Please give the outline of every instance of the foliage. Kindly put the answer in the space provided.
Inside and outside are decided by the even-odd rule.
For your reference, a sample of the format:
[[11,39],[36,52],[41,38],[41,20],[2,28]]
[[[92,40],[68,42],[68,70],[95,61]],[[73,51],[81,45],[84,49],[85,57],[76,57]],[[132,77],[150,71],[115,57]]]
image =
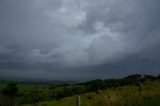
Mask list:
[[11,82],[7,84],[7,88],[6,86],[2,91],[2,94],[6,96],[16,96],[18,92],[18,88],[16,83],[15,82]]
[[[138,87],[137,87],[133,85],[126,86],[115,88],[109,88],[106,90],[102,90],[102,92],[98,94],[97,94],[94,92],[83,94],[80,95],[81,99],[81,106],[159,106],[160,104],[160,90],[159,92],[160,86],[160,81],[158,80],[159,81],[149,82],[143,84],[143,91],[141,92],[138,91]],[[51,101],[41,102],[37,103],[36,106],[74,106],[76,105],[76,101],[75,96],[70,96],[72,97],[66,97],[60,100]],[[27,105],[22,105],[25,106],[34,106],[33,104],[29,104]]]
[[30,89],[32,90],[25,91],[21,94],[20,103],[20,104],[33,103],[37,103],[35,102],[50,100],[49,97],[49,93],[43,90],[39,89]]
[[[137,101],[138,92],[138,88],[135,83],[135,82],[139,81],[144,84],[149,83],[147,82],[153,81],[159,78],[159,76],[157,77],[149,75],[144,75],[144,78],[141,78],[141,75],[137,74],[133,75],[130,75],[126,77],[119,79],[107,79],[103,80],[99,79],[86,82],[82,83],[73,84],[53,85],[36,85],[20,84],[17,88],[17,84],[12,82],[13,83],[8,83],[6,87],[2,88],[0,87],[1,92],[5,98],[6,99],[2,101],[7,101],[7,103],[9,103],[7,99],[9,98],[7,97],[17,98],[18,95],[18,101],[19,105],[26,104],[36,104],[43,101],[56,101],[50,106],[53,106],[53,104],[59,104],[60,101],[65,101],[64,98],[73,97],[72,100],[75,98],[75,95],[82,95],[84,99],[86,99],[81,102],[86,104],[83,106],[87,106],[88,103],[92,106],[93,106],[105,99],[112,101],[112,99],[116,99],[113,101],[121,102],[116,100],[117,97],[119,101],[120,100],[123,99],[124,101],[129,100],[127,101],[132,101],[129,99],[133,98],[133,100]],[[155,87],[152,85],[146,85],[145,87],[145,91],[153,89]],[[144,101],[149,99],[153,101],[151,94],[147,94],[147,97],[145,94],[145,99]],[[2,95],[0,93],[0,105],[2,104],[1,102],[2,98],[1,100]],[[99,90],[103,92],[96,93],[96,92]],[[112,102],[103,103],[105,104],[112,103]],[[94,93],[94,97],[90,96]],[[48,105],[45,106],[49,106],[48,103],[43,103]],[[102,96],[101,93],[102,93],[106,94]],[[71,104],[75,103],[71,101],[70,104]],[[160,85],[158,82],[157,86],[160,88],[158,85]],[[155,95],[153,95],[153,97],[158,97]],[[137,92],[132,94],[131,92]],[[131,95],[127,95],[128,92]],[[88,92],[92,92],[93,93],[88,93]],[[123,89],[120,88],[124,87],[123,88]],[[121,91],[125,90],[124,91],[124,92]],[[83,95],[85,95],[87,96],[83,96]],[[102,98],[100,99],[97,98]],[[91,104],[89,103],[92,102]]]
[[106,89],[106,84],[103,80],[99,79],[95,80],[89,82],[90,87],[90,91],[96,91],[100,89]]
[[15,82],[9,82],[6,87],[2,89],[2,94],[4,97],[3,96],[4,102],[4,104],[7,106],[14,106],[16,102],[16,98],[18,94],[18,90],[17,83]]

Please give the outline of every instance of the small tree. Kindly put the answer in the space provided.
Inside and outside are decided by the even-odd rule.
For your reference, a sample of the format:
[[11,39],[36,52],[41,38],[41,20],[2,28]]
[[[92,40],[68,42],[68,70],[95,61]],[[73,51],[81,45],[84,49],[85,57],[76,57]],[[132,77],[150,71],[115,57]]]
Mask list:
[[92,80],[90,83],[90,90],[92,91],[96,91],[100,89],[103,90],[101,89],[106,89],[106,84],[103,80],[99,79],[95,80]]
[[5,98],[6,105],[9,106],[15,106],[16,97],[18,93],[18,90],[17,83],[13,82],[9,82],[11,83],[8,83],[6,87],[2,89],[2,93]]

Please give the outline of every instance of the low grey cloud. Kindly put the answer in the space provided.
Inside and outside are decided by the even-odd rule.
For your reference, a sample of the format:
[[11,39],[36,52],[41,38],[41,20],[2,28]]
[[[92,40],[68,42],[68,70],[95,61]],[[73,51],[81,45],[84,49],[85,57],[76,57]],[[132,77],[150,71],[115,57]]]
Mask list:
[[[51,79],[52,76],[58,79],[61,79],[61,75],[66,78],[71,78],[76,79],[78,75],[84,76],[92,78],[104,78],[108,76],[120,76],[132,73],[142,73],[159,74],[159,56],[160,50],[159,46],[160,30],[160,13],[159,0],[134,0],[136,1],[128,0],[102,0],[100,1],[94,0],[34,0],[30,1],[22,0],[1,0],[0,4],[0,72],[2,77],[26,77],[30,78],[33,73],[41,73],[41,77]],[[12,70],[15,74],[12,76]],[[46,77],[42,75],[46,73]]]

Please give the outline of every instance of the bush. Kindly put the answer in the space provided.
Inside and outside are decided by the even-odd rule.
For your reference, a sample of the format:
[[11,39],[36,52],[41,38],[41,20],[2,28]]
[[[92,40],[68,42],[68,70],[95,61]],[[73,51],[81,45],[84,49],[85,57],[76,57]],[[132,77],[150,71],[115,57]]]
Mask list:
[[36,103],[40,101],[50,100],[48,99],[50,98],[48,93],[47,93],[43,90],[37,89],[33,89],[31,90],[25,91],[21,94],[20,103],[21,104]]

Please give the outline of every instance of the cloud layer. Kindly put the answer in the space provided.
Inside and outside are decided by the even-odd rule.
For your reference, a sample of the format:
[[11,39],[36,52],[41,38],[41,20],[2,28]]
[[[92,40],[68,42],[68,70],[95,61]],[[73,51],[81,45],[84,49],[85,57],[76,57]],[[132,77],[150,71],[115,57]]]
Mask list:
[[49,78],[49,74],[44,77],[49,79],[52,75],[60,77],[66,75],[66,79],[70,77],[74,77],[78,75],[77,73],[81,73],[82,76],[93,76],[90,78],[95,78],[97,73],[103,73],[107,73],[103,76],[102,74],[96,77],[118,76],[121,76],[120,72],[126,74],[139,72],[142,73],[150,73],[152,74],[159,73],[159,66],[160,62],[159,58],[160,50],[159,46],[160,42],[160,6],[159,8],[160,0],[103,0],[99,1],[95,0],[35,0],[30,1],[22,0],[1,0],[0,4],[0,72],[3,77],[12,76],[12,69],[16,74],[13,76],[25,76],[24,73],[28,73],[28,77],[34,72],[49,73],[53,73]]

